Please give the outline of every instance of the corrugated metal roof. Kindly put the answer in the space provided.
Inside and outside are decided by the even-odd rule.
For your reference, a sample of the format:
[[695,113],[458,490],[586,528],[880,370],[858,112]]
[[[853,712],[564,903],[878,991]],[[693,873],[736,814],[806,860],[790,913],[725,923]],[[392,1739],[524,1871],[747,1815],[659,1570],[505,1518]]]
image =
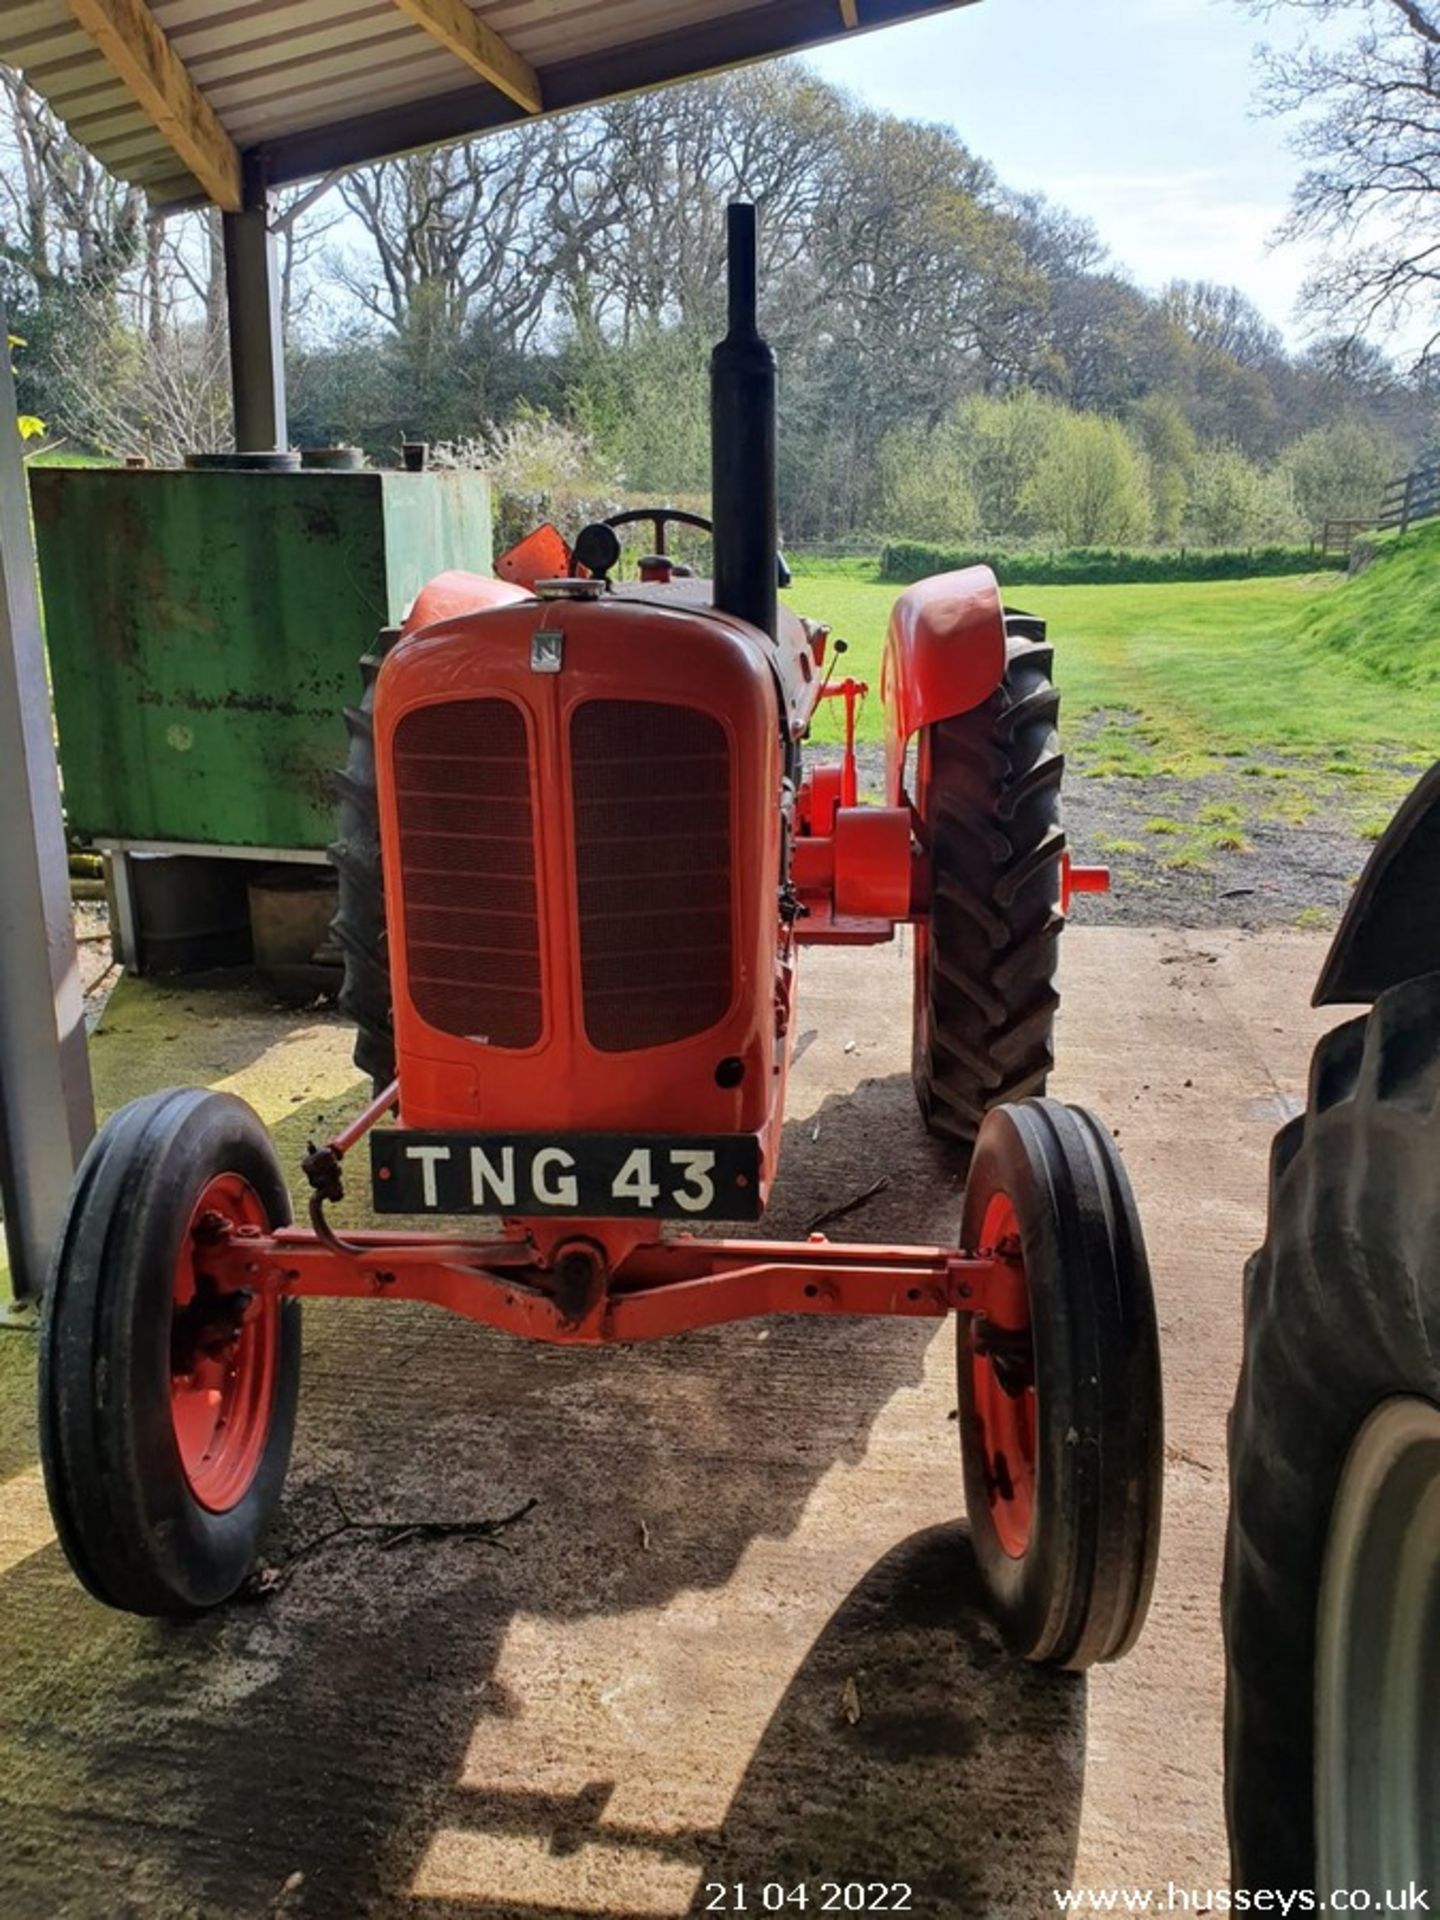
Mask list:
[[[520,108],[388,0],[150,0],[150,10],[191,79],[246,162],[248,180],[275,183],[525,119]],[[603,98],[839,38],[846,32],[841,0],[481,0],[471,10],[537,71],[547,111],[562,111]],[[146,188],[157,205],[205,197],[201,187],[63,0],[13,0],[0,6],[0,61],[21,70],[75,135],[118,177]],[[970,0],[855,0],[861,30],[947,10]]]

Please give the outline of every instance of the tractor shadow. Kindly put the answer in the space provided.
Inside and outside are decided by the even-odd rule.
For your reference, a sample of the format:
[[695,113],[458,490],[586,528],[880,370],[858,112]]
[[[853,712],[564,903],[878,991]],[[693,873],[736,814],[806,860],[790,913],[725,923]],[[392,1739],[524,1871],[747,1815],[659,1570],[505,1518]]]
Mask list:
[[[869,1912],[908,1912],[935,1920],[1029,1920],[1072,1880],[1078,1844],[1086,1748],[1086,1684],[1083,1676],[1034,1669],[1008,1655],[986,1611],[967,1532],[959,1525],[927,1529],[901,1542],[864,1574],[823,1626],[782,1695],[721,1818],[711,1826],[666,1827],[615,1817],[613,1781],[593,1781],[569,1796],[532,1791],[460,1791],[445,1810],[446,1823],[499,1859],[515,1846],[535,1845],[557,1863],[603,1848],[611,1899],[595,1909],[610,1915],[802,1910],[845,1910],[846,1891],[867,1890]],[[531,1898],[522,1906],[472,1890],[404,1907],[415,1920],[474,1920],[523,1913],[526,1920],[575,1920],[575,1906]],[[656,1902],[657,1889],[689,1884],[671,1907]]]
[[826,1882],[911,1889],[910,1911],[939,1920],[975,1916],[1027,1920],[1070,1880],[1077,1851],[1086,1746],[1085,1678],[1031,1667],[1009,1656],[985,1610],[979,1573],[963,1526],[931,1528],[900,1543],[867,1573],[828,1621],[778,1706],[727,1811],[721,1833],[704,1854],[705,1878],[689,1911],[706,1912],[709,1885],[806,1884],[813,1900]]
[[[0,1806],[13,1841],[0,1868],[0,1911],[80,1920],[485,1915],[704,1911],[707,1879],[908,1879],[917,1913],[1006,1912],[1005,1885],[1066,1884],[1083,1765],[1083,1687],[1008,1661],[982,1614],[967,1539],[955,1526],[906,1535],[905,1474],[863,1477],[877,1421],[896,1396],[918,1390],[937,1329],[928,1323],[813,1318],[739,1325],[607,1353],[532,1346],[429,1310],[382,1302],[307,1304],[305,1380],[291,1481],[267,1559],[284,1576],[269,1598],[180,1625],[110,1615],[80,1592],[54,1545],[29,1555],[0,1579],[7,1626],[6,1682],[0,1696]],[[866,1239],[953,1238],[960,1184],[923,1134],[903,1075],[832,1094],[786,1128],[785,1167],[766,1231],[788,1236],[889,1173],[891,1183],[831,1232]],[[700,1820],[667,1816],[665,1762],[611,1735],[604,1680],[649,1675],[670,1721],[694,1718],[682,1766],[705,1782],[707,1695],[687,1696],[672,1623],[679,1602],[697,1662],[713,1644],[739,1645],[721,1687],[759,1715],[748,1761],[719,1773],[720,1806]],[[843,1540],[785,1546],[835,1467],[849,1468],[882,1557],[834,1610],[870,1556],[831,1585]],[[533,1503],[498,1545],[446,1540],[385,1551],[351,1534],[315,1545],[344,1518],[476,1520]],[[788,1659],[771,1597],[749,1598],[755,1554],[788,1554],[780,1574],[815,1606],[810,1652]],[[914,1485],[961,1486],[947,1385],[914,1468]],[[337,1107],[334,1098],[295,1109],[275,1131],[284,1164]],[[629,1855],[678,1875],[675,1894],[626,1888]],[[565,1875],[590,1849],[600,1877],[583,1900]]]

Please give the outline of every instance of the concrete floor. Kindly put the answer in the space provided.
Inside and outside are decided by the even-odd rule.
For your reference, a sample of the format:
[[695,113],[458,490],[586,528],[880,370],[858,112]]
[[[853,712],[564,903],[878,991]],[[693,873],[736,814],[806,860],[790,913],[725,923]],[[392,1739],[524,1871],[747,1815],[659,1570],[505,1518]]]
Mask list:
[[[1132,1657],[1085,1680],[1021,1668],[1004,1657],[978,1603],[960,1515],[951,1334],[922,1323],[754,1322],[650,1348],[594,1354],[532,1348],[420,1308],[322,1303],[307,1309],[306,1382],[276,1563],[348,1514],[368,1518],[479,1518],[538,1503],[499,1547],[451,1542],[396,1549],[340,1541],[300,1562],[273,1597],[181,1628],[109,1615],[76,1587],[51,1536],[31,1436],[31,1338],[0,1335],[0,1914],[11,1920],[267,1916],[665,1916],[712,1911],[710,1884],[743,1882],[751,1912],[765,1883],[807,1884],[817,1912],[825,1881],[910,1882],[916,1915],[1027,1917],[1055,1910],[1052,1887],[1223,1883],[1218,1586],[1224,1514],[1224,1423],[1236,1368],[1240,1269],[1261,1228],[1268,1137],[1303,1090],[1308,1050],[1330,1019],[1305,1007],[1323,937],[1076,928],[1068,934],[1057,1094],[1094,1106],[1118,1132],[1146,1223],[1160,1301],[1168,1399],[1166,1532],[1151,1623]],[[951,1239],[959,1207],[955,1181],[917,1122],[908,1087],[909,958],[886,950],[807,955],[786,1159],[769,1228],[788,1234],[886,1172],[892,1184],[845,1225],[858,1238]],[[359,1103],[345,1029],[324,1016],[284,1016],[253,995],[161,991],[125,983],[95,1037],[97,1081],[108,1103],[164,1082],[210,1081],[253,1099],[295,1165],[305,1138]]]

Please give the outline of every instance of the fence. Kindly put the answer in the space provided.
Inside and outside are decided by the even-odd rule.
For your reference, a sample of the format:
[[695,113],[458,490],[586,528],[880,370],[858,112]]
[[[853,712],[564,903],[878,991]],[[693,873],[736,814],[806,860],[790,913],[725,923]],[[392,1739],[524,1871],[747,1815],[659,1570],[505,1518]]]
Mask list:
[[1433,465],[1414,470],[1402,477],[1387,484],[1383,495],[1378,525],[1383,530],[1395,529],[1403,533],[1415,522],[1440,515],[1440,466]]
[[1372,530],[1377,523],[1373,517],[1353,518],[1333,518],[1324,520],[1320,545],[1321,557],[1348,556],[1358,534]]

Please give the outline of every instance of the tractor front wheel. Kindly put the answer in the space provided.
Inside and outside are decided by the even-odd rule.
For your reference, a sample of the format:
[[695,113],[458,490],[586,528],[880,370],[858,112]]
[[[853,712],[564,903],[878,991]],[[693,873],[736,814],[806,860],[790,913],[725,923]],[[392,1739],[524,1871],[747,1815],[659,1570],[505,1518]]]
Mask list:
[[1032,636],[1039,623],[1010,620],[1004,683],[986,703],[971,712],[930,725],[919,736],[914,799],[931,860],[931,916],[916,924],[912,1075],[921,1112],[931,1131],[968,1151],[990,1107],[1044,1093],[1053,1055],[1062,863],[1065,844],[1060,822],[1061,759],[1057,735],[1059,696],[1051,680],[1052,648]]
[[1163,1468],[1162,1401],[1157,1325],[1146,1254],[1129,1184],[1108,1132],[1087,1112],[1046,1099],[993,1109],[980,1128],[965,1194],[961,1245],[996,1258],[1001,1280],[988,1283],[986,1309],[959,1320],[958,1378],[963,1467],[972,1546],[996,1616],[1011,1649],[1031,1660],[1076,1669],[1119,1657],[1135,1642],[1146,1616],[1158,1550]]
[[1245,1272],[1243,1364],[1230,1425],[1231,1502],[1222,1603],[1227,1658],[1225,1791],[1236,1888],[1401,1887],[1412,1881],[1440,1891],[1440,1825],[1435,1800],[1440,1710],[1440,1258],[1440,972],[1398,985],[1319,1041],[1312,1058],[1307,1110],[1283,1126],[1272,1146],[1267,1237]]
[[79,1170],[45,1298],[40,1341],[40,1440],[47,1492],[61,1543],[77,1575],[97,1599],[145,1616],[185,1614],[229,1599],[245,1579],[279,1497],[290,1454],[299,1382],[301,1332],[299,1303],[218,1289],[205,1273],[206,1240],[230,1227],[272,1229],[290,1222],[289,1198],[271,1142],[251,1108],[227,1094],[175,1089],[132,1102],[106,1122]]

